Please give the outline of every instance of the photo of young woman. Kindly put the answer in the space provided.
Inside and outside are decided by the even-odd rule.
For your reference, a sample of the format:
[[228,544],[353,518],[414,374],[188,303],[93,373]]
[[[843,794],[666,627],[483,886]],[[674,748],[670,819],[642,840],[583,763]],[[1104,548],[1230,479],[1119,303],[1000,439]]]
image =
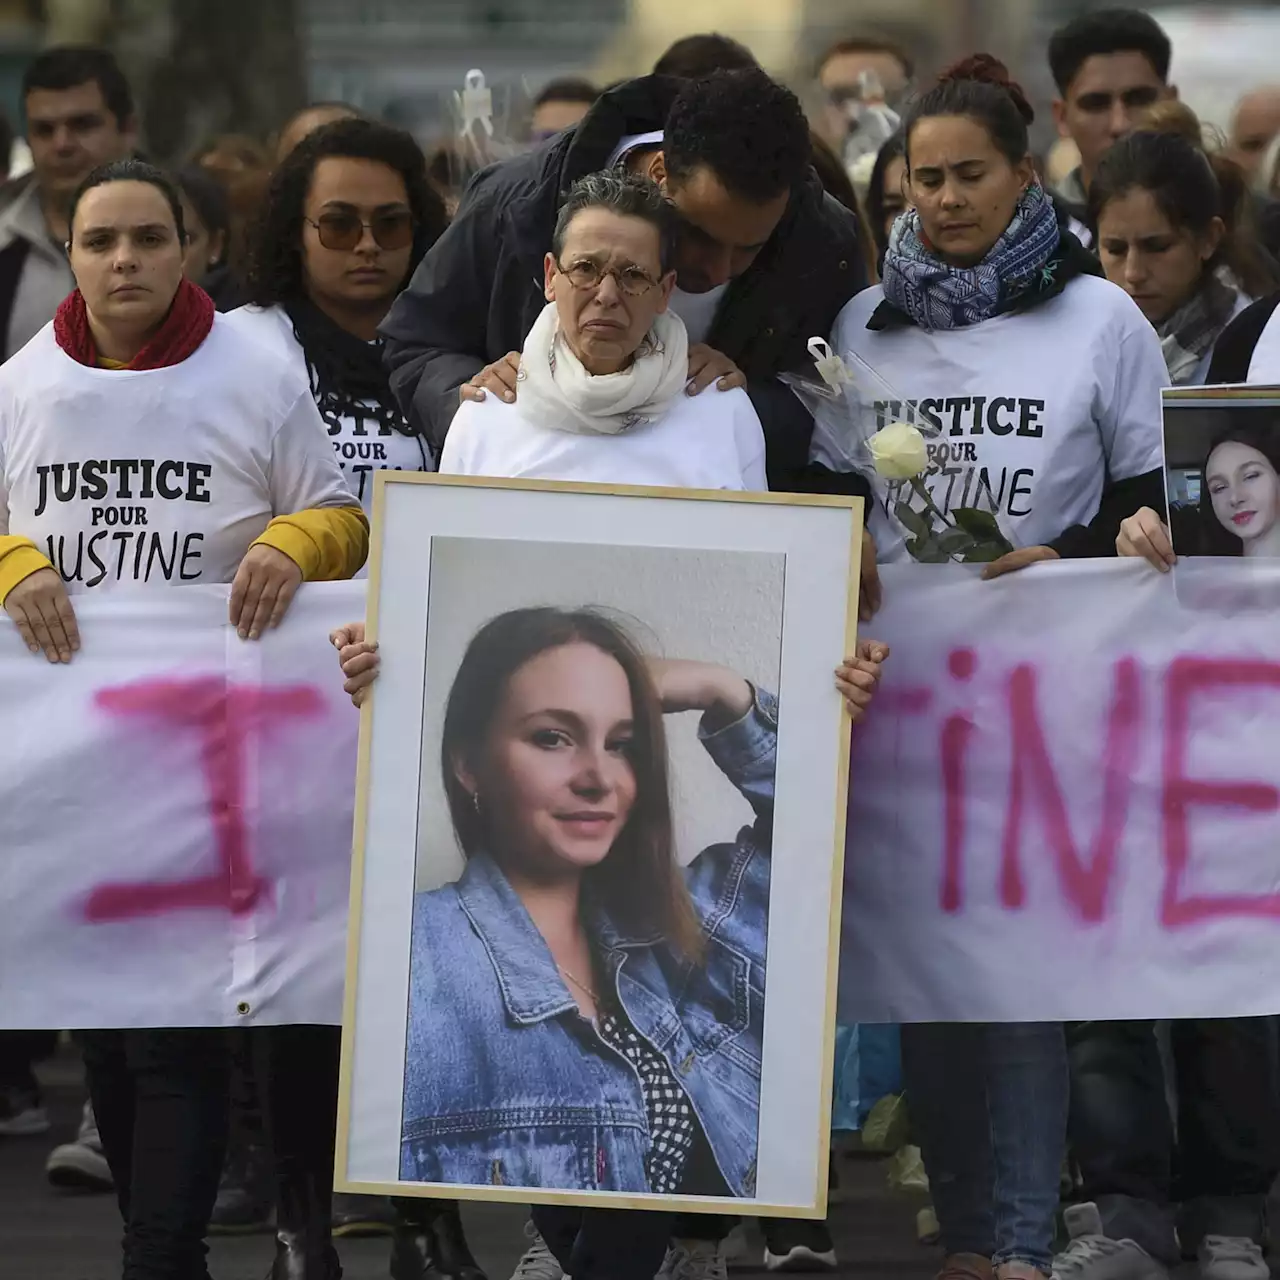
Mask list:
[[[777,713],[773,696],[724,666],[647,657],[623,625],[598,609],[515,609],[491,620],[473,637],[452,684],[445,713],[440,765],[455,835],[467,861],[461,880],[418,896],[415,910],[400,1176],[414,1181],[747,1197],[754,1195]],[[664,717],[699,712],[702,746],[755,810],[756,822],[679,867],[671,815]]]
[[1141,556],[1166,572],[1182,559],[1194,561],[1206,557],[1239,557],[1264,561],[1280,556],[1280,407],[1267,395],[1211,389],[1201,392],[1167,391],[1163,400],[1166,512],[1143,509],[1125,521],[1116,545],[1120,555]]
[[[659,1270],[671,1236],[700,1241],[689,1215],[718,1238],[720,1213],[817,1213],[827,1168],[835,982],[848,728],[870,705],[888,648],[851,635],[857,604],[829,587],[854,581],[861,530],[854,510],[835,501],[774,505],[748,497],[672,496],[529,484],[495,486],[406,475],[387,478],[382,493],[387,529],[417,510],[431,522],[414,533],[414,584],[374,576],[380,612],[332,634],[347,693],[362,711],[372,804],[353,866],[357,956],[347,991],[357,1004],[344,1049],[346,1114],[337,1163],[353,1191],[532,1203],[533,1234],[563,1263],[578,1251],[639,1248],[650,1276]],[[650,1225],[628,1245],[608,1233],[622,1204]],[[817,526],[832,530],[818,548],[839,551],[825,568],[811,562]],[[761,521],[787,526],[787,541],[759,536]]]
[[1199,506],[1199,553],[1205,555],[1257,557],[1280,557],[1280,439],[1274,427],[1243,423],[1220,432],[1213,441],[1203,466]]

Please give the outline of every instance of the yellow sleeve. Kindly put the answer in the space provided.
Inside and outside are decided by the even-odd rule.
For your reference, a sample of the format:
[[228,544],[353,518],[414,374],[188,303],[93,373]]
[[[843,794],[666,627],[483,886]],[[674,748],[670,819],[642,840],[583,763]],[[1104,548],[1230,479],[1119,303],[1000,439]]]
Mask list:
[[12,589],[26,578],[40,570],[53,567],[48,558],[38,551],[34,542],[28,538],[16,535],[2,535],[0,539],[0,606]]
[[360,506],[313,508],[273,518],[253,545],[267,545],[285,554],[301,568],[304,581],[351,579],[364,564],[368,553],[368,520]]

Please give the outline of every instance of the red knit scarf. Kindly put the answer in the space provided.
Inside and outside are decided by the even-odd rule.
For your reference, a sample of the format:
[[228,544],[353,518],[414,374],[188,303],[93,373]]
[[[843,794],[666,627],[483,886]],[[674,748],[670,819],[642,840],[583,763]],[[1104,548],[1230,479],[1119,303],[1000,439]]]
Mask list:
[[[215,315],[214,302],[204,291],[184,278],[179,286],[168,314],[153,337],[125,367],[130,370],[151,370],[178,364],[192,355],[210,333]],[[78,288],[60,304],[54,319],[55,340],[64,352],[82,365],[97,366],[98,357],[89,324],[86,302]]]

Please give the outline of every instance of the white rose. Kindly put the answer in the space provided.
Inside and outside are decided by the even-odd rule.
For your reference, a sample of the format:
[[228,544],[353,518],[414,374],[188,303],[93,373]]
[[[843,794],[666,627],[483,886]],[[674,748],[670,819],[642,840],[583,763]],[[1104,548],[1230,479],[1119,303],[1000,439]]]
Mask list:
[[878,475],[887,480],[910,480],[922,474],[930,464],[925,438],[915,426],[904,422],[893,422],[869,438],[868,445]]

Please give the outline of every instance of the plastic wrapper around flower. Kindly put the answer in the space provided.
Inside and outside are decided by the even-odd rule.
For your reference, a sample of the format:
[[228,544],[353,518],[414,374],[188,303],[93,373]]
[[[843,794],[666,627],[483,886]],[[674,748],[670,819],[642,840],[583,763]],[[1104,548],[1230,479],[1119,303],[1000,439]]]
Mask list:
[[458,199],[476,173],[492,164],[512,157],[528,149],[533,96],[527,83],[519,78],[490,84],[483,70],[476,68],[466,72],[460,88],[451,92],[443,115],[451,124],[449,136],[443,141],[439,152],[447,169],[447,183],[454,200]]
[[[810,457],[835,473],[859,472],[870,483],[875,502],[866,518],[881,559],[902,558],[910,533],[893,512],[903,483],[885,478],[877,469],[870,442],[876,434],[911,411],[907,399],[861,357],[850,351],[835,354],[825,339],[813,337],[807,346],[814,359],[812,375],[785,373],[779,376],[812,414],[815,424]],[[926,441],[940,434],[937,428],[925,424],[920,430]]]
[[916,418],[914,403],[854,351],[835,353],[823,338],[812,338],[807,346],[814,359],[814,376],[785,374],[781,377],[812,413],[815,423],[810,458],[835,472],[858,472],[870,482],[875,502],[867,520],[881,561],[909,558],[928,563],[988,563],[1013,550],[992,511],[962,507],[943,511],[930,486],[930,476],[938,471],[932,443],[942,435],[939,424]]

